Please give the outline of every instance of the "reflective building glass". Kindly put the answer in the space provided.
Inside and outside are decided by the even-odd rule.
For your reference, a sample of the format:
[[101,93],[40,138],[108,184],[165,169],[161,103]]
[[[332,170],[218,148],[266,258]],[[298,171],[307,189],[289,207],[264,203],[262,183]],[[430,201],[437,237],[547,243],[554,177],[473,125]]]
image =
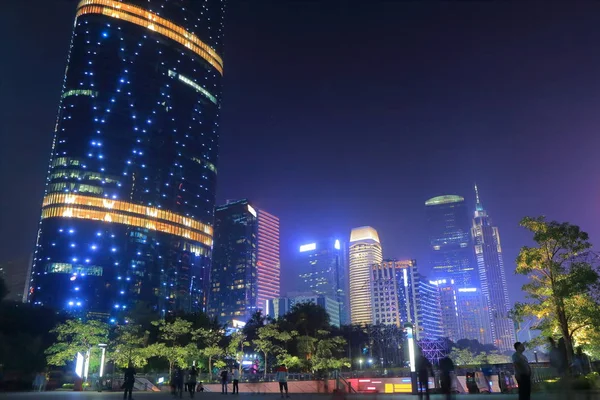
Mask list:
[[29,302],[82,315],[95,315],[116,321],[138,302],[143,302],[162,315],[175,311],[203,311],[206,303],[206,288],[212,244],[222,75],[223,2],[218,0],[83,0],[78,3],[55,129],[29,290]]

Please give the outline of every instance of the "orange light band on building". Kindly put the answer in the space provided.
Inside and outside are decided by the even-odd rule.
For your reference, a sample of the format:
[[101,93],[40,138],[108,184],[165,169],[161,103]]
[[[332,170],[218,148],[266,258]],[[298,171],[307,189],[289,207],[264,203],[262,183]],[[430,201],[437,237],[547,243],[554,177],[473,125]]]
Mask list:
[[183,237],[210,246],[212,245],[212,227],[189,218],[167,211],[126,202],[90,196],[55,193],[46,196],[43,202],[42,219],[58,217],[87,219],[129,225],[158,231]]
[[111,0],[81,0],[78,6],[76,17],[86,14],[100,14],[123,20],[146,28],[169,38],[183,45],[204,59],[223,75],[223,62],[221,57],[209,46],[192,33],[164,18],[141,8],[117,1]]

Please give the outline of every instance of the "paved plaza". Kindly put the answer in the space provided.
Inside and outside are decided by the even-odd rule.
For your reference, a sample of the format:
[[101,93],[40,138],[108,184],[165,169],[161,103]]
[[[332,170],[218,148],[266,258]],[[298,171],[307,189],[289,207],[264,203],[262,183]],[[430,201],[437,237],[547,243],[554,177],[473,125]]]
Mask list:
[[[55,392],[37,393],[33,392],[27,393],[0,393],[0,399],[31,400],[99,400],[122,399],[122,393],[110,392],[99,393],[95,392],[68,392],[61,391]],[[339,399],[352,400],[417,400],[418,396],[394,394],[358,394],[342,397],[329,395],[311,394],[291,394],[290,400],[335,400]],[[281,396],[272,394],[259,394],[243,393],[239,395],[222,395],[218,393],[200,393],[195,396],[195,400],[216,400],[228,397],[238,397],[242,400],[277,400]],[[581,393],[569,395],[567,399],[556,394],[544,393],[536,393],[531,398],[535,400],[591,400],[600,399],[600,393]],[[502,394],[480,394],[476,395],[456,395],[454,400],[517,400],[517,394],[506,395]],[[168,393],[134,393],[133,400],[168,400],[175,398]],[[431,400],[443,400],[442,395],[432,395]],[[184,393],[183,399],[190,399]]]

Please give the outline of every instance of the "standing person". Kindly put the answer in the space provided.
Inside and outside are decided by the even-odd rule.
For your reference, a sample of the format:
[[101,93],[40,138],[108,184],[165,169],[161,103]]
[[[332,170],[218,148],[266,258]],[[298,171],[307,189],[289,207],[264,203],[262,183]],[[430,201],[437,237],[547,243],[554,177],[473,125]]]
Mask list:
[[197,383],[198,371],[196,367],[192,366],[189,372],[188,385],[188,391],[190,395],[190,398],[194,398]]
[[288,379],[288,371],[285,365],[281,364],[277,371],[276,376],[277,381],[279,382],[279,386],[282,399],[284,396],[284,389],[285,391],[285,395],[288,399],[289,398],[288,385],[287,381]]
[[128,366],[124,372],[124,381],[123,385],[124,391],[123,399],[132,400],[132,391],[134,386],[135,380],[135,376],[136,372],[131,362]]
[[433,376],[433,368],[431,362],[427,358],[420,354],[417,360],[416,365],[417,372],[418,376],[419,390],[419,398],[422,399],[424,393],[427,400],[429,400],[430,396],[428,384],[430,371]]
[[447,356],[439,360],[440,376],[440,384],[442,392],[445,396],[446,400],[450,400],[452,396],[452,374],[455,368],[453,361]]
[[239,387],[240,373],[239,368],[234,368],[232,374],[233,385],[232,388],[232,394],[239,394]]
[[222,387],[222,394],[227,394],[228,390],[227,384],[228,382],[228,372],[227,368],[224,368],[221,372],[220,374]]
[[519,400],[530,400],[531,394],[531,369],[527,358],[523,353],[525,350],[525,346],[521,342],[517,342],[513,345],[516,351],[512,356],[513,366],[514,364],[515,375],[518,385]]
[[184,373],[181,367],[177,365],[176,372],[175,380],[176,392],[175,396],[176,395],[178,394],[181,399],[183,396],[184,374]]

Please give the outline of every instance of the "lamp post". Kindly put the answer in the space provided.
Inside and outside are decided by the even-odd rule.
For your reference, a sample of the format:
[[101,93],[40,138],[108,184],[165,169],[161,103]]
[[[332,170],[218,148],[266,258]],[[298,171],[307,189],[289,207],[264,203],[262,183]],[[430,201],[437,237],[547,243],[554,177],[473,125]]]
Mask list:
[[102,352],[101,353],[101,359],[99,372],[98,391],[102,393],[103,383],[103,382],[102,378],[104,374],[105,356],[105,355],[107,344],[102,343],[97,345],[100,347]]
[[534,356],[536,365],[538,362],[538,354],[537,350],[534,350]]
[[412,394],[418,394],[417,377],[416,370],[415,347],[413,332],[413,328],[412,324],[406,324],[404,325],[406,335],[409,354],[410,371],[411,375],[411,380]]
[[362,363],[363,361],[361,357],[358,361],[359,361],[359,370],[362,370]]

